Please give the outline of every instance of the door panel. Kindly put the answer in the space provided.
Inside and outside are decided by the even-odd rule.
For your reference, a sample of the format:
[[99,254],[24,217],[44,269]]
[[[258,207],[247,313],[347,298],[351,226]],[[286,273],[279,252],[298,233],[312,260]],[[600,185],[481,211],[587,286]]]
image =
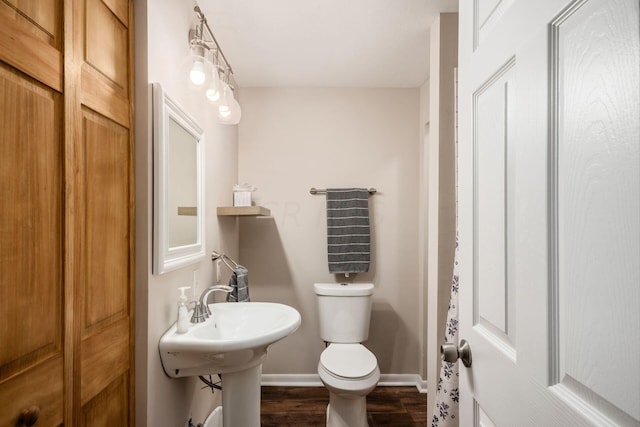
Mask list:
[[475,415],[474,426],[481,427],[496,427],[495,423],[491,419],[486,413],[478,404],[475,400],[474,403],[474,413]]
[[106,2],[99,0],[83,0],[87,12],[84,24],[86,31],[84,61],[81,66],[81,104],[101,114],[128,129],[130,125],[130,107],[131,98],[130,81],[131,57],[129,48],[130,32],[126,21],[121,21],[119,17],[129,17],[128,13],[123,12],[124,5],[122,0]]
[[97,395],[83,407],[81,421],[80,425],[88,427],[102,427],[125,426],[132,425],[129,418],[130,414],[128,409],[130,400],[130,393],[132,389],[130,386],[130,378],[128,373],[118,377],[106,387]]
[[[0,347],[0,402],[16,400],[12,406],[0,411],[0,425],[9,425],[2,421],[15,420],[20,411],[36,403],[51,426],[62,421],[62,242],[62,171],[61,138],[62,99],[58,93],[34,81],[29,77],[0,62],[0,158],[2,162],[0,169],[0,240]],[[47,378],[47,385],[41,385],[42,378]]]
[[[95,423],[95,414],[89,416],[97,398],[100,406],[114,397],[108,395],[113,382],[130,373],[130,280],[129,249],[130,241],[129,216],[122,214],[129,211],[130,196],[129,161],[129,143],[128,130],[89,110],[83,110],[84,159],[82,172],[84,176],[86,235],[84,245],[87,256],[85,264],[85,285],[82,290],[83,298],[83,308],[81,354],[81,403],[83,407],[83,418],[90,417]],[[118,388],[130,383],[119,382],[116,391],[119,395],[124,392]]]
[[0,59],[56,90],[62,92],[63,69],[62,40],[62,1],[53,1],[39,2],[35,0],[29,1],[16,1],[0,0],[0,18],[3,22],[0,26]]
[[104,3],[121,22],[127,27],[129,22],[129,0],[105,0]]
[[60,50],[62,45],[62,0],[56,0],[44,1],[38,0],[2,0],[2,4],[3,13],[13,16],[17,22],[23,21],[25,27],[30,33],[55,47]]
[[473,25],[474,49],[479,47],[491,32],[493,28],[501,19],[503,15],[510,7],[514,0],[476,0],[475,9],[475,15]]
[[85,63],[82,65],[81,76],[82,86],[81,99],[82,105],[86,106],[125,127],[129,128],[130,124],[129,105],[130,99],[128,94],[121,88],[105,77],[95,68]]
[[104,2],[100,0],[87,0],[86,7],[86,57],[85,61],[99,71],[107,78],[126,91],[128,84],[128,33],[126,25],[119,20]]
[[128,348],[129,342],[128,319],[124,319],[85,339],[82,344],[81,365],[82,378],[81,389],[81,401],[84,405],[100,393],[109,384],[116,380],[129,371],[129,359]]
[[0,414],[0,426],[16,426],[21,412],[33,406],[37,406],[40,411],[37,425],[50,426],[62,426],[63,414],[63,364],[62,355],[58,354],[53,357],[33,366],[27,371],[0,381],[0,402],[2,402]]
[[[640,350],[638,305],[640,300],[640,226],[640,173],[639,169],[640,111],[638,94],[639,46],[636,37],[628,36],[638,32],[638,2],[592,0],[582,5],[570,8],[552,23],[552,84],[560,101],[555,112],[552,147],[555,153],[555,198],[551,207],[556,232],[552,242],[557,259],[553,285],[558,300],[555,330],[559,340],[555,361],[558,365],[558,375],[553,382],[563,384],[573,395],[619,409],[606,409],[614,419],[626,413],[640,422]],[[615,372],[623,373],[624,381]]]
[[77,196],[84,215],[76,219],[76,229],[83,230],[81,245],[85,257],[77,274],[79,284],[77,306],[82,314],[80,322],[80,422],[88,426],[130,425],[133,421],[132,393],[133,357],[132,347],[133,303],[133,269],[132,159],[133,145],[132,132],[129,127],[132,115],[130,86],[132,82],[129,23],[131,2],[122,1],[82,0],[75,12],[85,30],[79,46],[83,46],[77,71],[81,77],[80,90],[80,140],[77,146],[77,170],[81,181]]
[[[0,215],[0,230],[3,240],[0,250],[0,279],[3,285],[0,289],[0,312],[4,321],[0,322],[4,344],[0,347],[0,373],[7,374],[15,370],[6,368],[15,365],[17,371],[27,361],[22,359],[36,360],[49,357],[60,351],[62,339],[61,318],[62,272],[61,241],[62,225],[61,135],[59,123],[62,111],[61,99],[57,93],[32,81],[27,77],[0,64],[0,94],[2,101],[0,107],[1,135],[0,156],[4,163],[0,171],[0,199],[3,205]],[[7,286],[12,283],[20,286]]]
[[513,301],[515,295],[513,283],[509,278],[509,264],[507,247],[509,235],[509,217],[512,213],[508,205],[510,201],[509,190],[513,184],[509,176],[508,157],[511,151],[512,102],[514,59],[504,65],[484,84],[473,94],[474,134],[474,174],[475,178],[474,223],[483,225],[475,228],[475,250],[476,255],[474,277],[475,288],[474,313],[474,323],[502,348],[514,359],[515,324]]
[[129,168],[128,156],[129,148],[128,130],[101,116],[89,111],[83,111],[83,120],[86,208],[86,263],[87,285],[85,289],[84,308],[84,336],[93,325],[106,322],[111,323],[119,317],[128,316],[129,310],[128,280],[129,276],[129,218],[121,213],[128,212],[130,199],[128,174]]
[[461,1],[459,190],[461,338],[468,339],[473,351],[473,367],[461,371],[461,425],[483,425],[482,419],[498,425],[549,426],[640,425],[640,369],[637,362],[640,349],[640,126],[639,6],[637,0],[516,1],[500,2]]

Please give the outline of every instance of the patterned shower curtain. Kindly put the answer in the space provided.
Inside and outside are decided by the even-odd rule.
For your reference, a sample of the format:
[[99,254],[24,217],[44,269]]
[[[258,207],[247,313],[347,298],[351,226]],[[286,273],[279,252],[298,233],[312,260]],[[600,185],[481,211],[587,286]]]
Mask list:
[[[440,372],[437,389],[435,403],[435,409],[432,421],[432,427],[458,427],[459,381],[458,363],[452,363],[443,361]],[[456,243],[450,301],[448,310],[445,337],[444,342],[458,344],[458,290],[459,286],[458,271],[458,240],[456,235]]]

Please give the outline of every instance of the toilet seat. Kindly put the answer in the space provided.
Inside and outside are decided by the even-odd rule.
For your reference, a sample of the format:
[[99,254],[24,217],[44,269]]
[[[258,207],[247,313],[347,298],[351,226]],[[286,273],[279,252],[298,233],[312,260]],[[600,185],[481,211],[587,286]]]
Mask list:
[[361,344],[330,344],[322,353],[320,357],[320,363],[326,372],[339,379],[348,380],[357,380],[367,378],[377,370],[377,360],[374,354]]

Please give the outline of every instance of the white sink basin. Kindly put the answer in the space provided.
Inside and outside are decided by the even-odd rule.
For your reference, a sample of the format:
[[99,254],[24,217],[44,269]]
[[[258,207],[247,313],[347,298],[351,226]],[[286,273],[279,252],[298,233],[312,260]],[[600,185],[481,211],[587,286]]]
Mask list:
[[191,324],[188,333],[177,334],[175,323],[161,338],[159,344],[160,354],[165,372],[172,377],[179,377],[238,372],[263,364],[269,346],[294,332],[301,324],[301,317],[298,311],[287,305],[265,302],[234,302],[210,304],[212,316],[203,323]]

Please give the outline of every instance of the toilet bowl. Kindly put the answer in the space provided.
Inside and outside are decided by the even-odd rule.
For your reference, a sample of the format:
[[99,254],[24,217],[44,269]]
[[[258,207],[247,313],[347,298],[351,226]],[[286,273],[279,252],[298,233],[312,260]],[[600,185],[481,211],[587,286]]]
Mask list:
[[318,366],[318,373],[321,380],[330,393],[330,401],[327,410],[327,427],[368,427],[366,409],[366,397],[375,387],[380,378],[380,371],[375,356],[361,344],[331,344],[322,352]]
[[373,292],[373,284],[369,283],[352,284],[316,283],[313,288],[318,298],[321,337],[329,346],[321,353],[317,371],[322,382],[329,391],[330,399],[327,409],[327,427],[367,427],[366,397],[375,387],[380,378],[380,372],[375,355],[360,343],[368,339],[371,308],[371,296]]

